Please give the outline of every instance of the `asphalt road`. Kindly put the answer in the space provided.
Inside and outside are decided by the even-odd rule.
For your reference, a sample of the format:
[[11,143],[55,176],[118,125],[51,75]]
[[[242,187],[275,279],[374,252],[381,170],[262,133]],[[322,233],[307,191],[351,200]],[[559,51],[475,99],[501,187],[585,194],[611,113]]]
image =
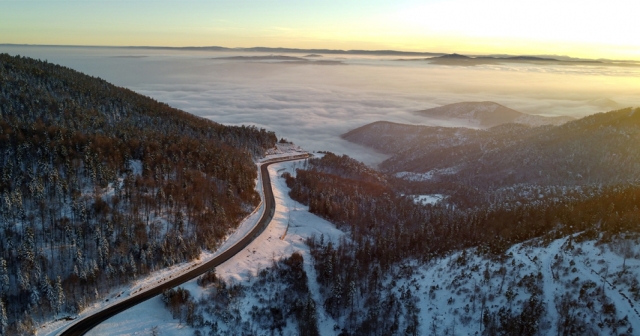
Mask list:
[[256,226],[243,238],[234,245],[213,259],[195,268],[190,271],[175,278],[143,292],[81,319],[60,333],[60,336],[83,335],[99,324],[113,316],[153,297],[162,293],[165,289],[169,289],[177,286],[198,276],[228,260],[249,245],[268,225],[273,217],[275,210],[275,201],[268,171],[268,166],[274,163],[296,160],[308,157],[306,154],[279,159],[272,159],[262,165],[261,170],[264,195],[265,211]]

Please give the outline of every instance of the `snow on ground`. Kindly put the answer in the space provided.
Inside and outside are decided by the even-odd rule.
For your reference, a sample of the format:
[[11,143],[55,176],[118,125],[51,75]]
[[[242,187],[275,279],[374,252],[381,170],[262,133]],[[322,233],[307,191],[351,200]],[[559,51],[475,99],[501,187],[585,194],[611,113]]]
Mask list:
[[286,171],[295,174],[295,169],[303,167],[303,160],[297,161],[275,164],[269,167],[276,204],[276,210],[273,220],[264,232],[242,252],[217,268],[217,274],[226,280],[244,281],[256,274],[259,269],[269,267],[273,261],[289,256],[296,251],[301,252],[305,260],[309,260],[308,249],[304,241],[308,236],[325,234],[325,240],[329,239],[336,242],[344,233],[336,229],[334,225],[308,212],[308,207],[292,200],[288,195],[289,189],[281,175]]
[[445,175],[449,175],[453,174],[457,171],[452,168],[447,168],[445,169],[435,169],[424,173],[406,172],[399,172],[395,174],[395,177],[404,179],[410,181],[425,181],[432,180],[436,174]]
[[131,169],[134,176],[141,176],[142,174],[143,169],[143,165],[141,160],[129,160],[129,168]]
[[[216,269],[217,274],[226,280],[234,280],[240,282],[245,282],[257,274],[260,269],[271,266],[273,261],[289,256],[295,252],[299,252],[305,260],[304,268],[309,280],[309,289],[316,303],[322,302],[319,293],[319,286],[316,281],[317,277],[308,246],[304,242],[307,237],[324,235],[325,241],[332,241],[336,243],[344,234],[331,223],[308,212],[308,207],[293,200],[288,195],[289,190],[284,179],[280,177],[285,171],[295,176],[295,169],[303,167],[303,160],[272,165],[269,169],[276,202],[276,212],[273,220],[265,232],[259,237],[246,249]],[[321,335],[333,335],[335,322],[324,310],[321,304],[317,304],[318,316],[318,323]],[[246,301],[242,308],[246,309],[246,315],[253,304]]]
[[292,143],[276,143],[275,147],[267,150],[266,152],[267,154],[264,158],[260,159],[260,162],[263,162],[277,158],[283,158],[290,157],[296,155],[308,154],[308,152],[304,150],[300,147]]
[[411,181],[425,181],[433,179],[434,171],[430,171],[425,173],[403,172],[399,172],[395,174],[395,177],[400,178]]
[[265,159],[269,159],[284,154],[303,154],[308,153],[300,147],[292,143],[277,143],[275,147],[267,150]]
[[[628,324],[620,327],[619,331],[626,332],[630,326],[635,333],[640,329],[640,302],[634,297],[631,282],[640,278],[640,249],[636,242],[631,241],[632,250],[625,262],[620,246],[624,246],[624,240],[617,240],[609,244],[597,245],[594,241],[572,242],[569,236],[546,244],[536,240],[513,246],[506,252],[507,258],[501,261],[487,259],[477,254],[474,249],[454,253],[448,257],[436,260],[426,265],[419,265],[415,262],[409,262],[406,266],[413,270],[410,276],[389,278],[388,282],[398,294],[409,289],[419,300],[420,334],[474,335],[481,331],[481,316],[483,301],[487,310],[494,313],[503,307],[513,308],[516,313],[531,296],[527,283],[534,283],[542,289],[542,300],[546,310],[540,324],[541,334],[557,335],[560,296],[567,295],[585,307],[578,306],[571,312],[585,323],[595,328],[598,333],[610,333],[612,329],[598,329],[597,324],[603,321],[602,307],[607,303],[613,303],[616,309],[615,320],[627,318]],[[602,285],[607,298],[603,298],[597,291]],[[596,304],[590,307],[586,304],[590,301]],[[510,291],[514,296],[507,300]],[[538,274],[542,274],[542,279],[537,279]],[[622,272],[624,263],[627,269]]]
[[450,168],[434,169],[424,173],[409,172],[405,171],[395,173],[395,177],[410,181],[426,181],[434,179],[438,175],[452,175],[457,173],[460,167],[448,167]]
[[427,195],[409,195],[413,200],[415,204],[425,205],[428,204],[432,204],[432,205],[437,203],[444,199],[444,195],[440,194],[431,194]]
[[[308,212],[308,207],[292,200],[288,195],[289,190],[284,179],[280,177],[286,170],[295,176],[295,169],[304,167],[304,160],[272,164],[269,169],[276,205],[274,218],[265,231],[244,250],[216,268],[217,275],[227,281],[245,284],[250,283],[260,270],[271,266],[273,262],[289,256],[296,251],[302,254],[305,261],[304,267],[309,279],[309,288],[316,302],[321,302],[316,276],[309,250],[305,243],[306,237],[324,235],[324,239],[336,242],[345,235],[332,224]],[[113,317],[93,329],[88,335],[149,335],[156,326],[159,335],[193,335],[194,330],[173,319],[158,296]],[[322,335],[334,335],[333,327],[336,322],[318,304],[318,324]],[[198,286],[195,279],[180,286],[189,290],[196,300],[206,294],[206,290]],[[238,307],[244,317],[248,315],[253,304],[250,297],[246,297]]]

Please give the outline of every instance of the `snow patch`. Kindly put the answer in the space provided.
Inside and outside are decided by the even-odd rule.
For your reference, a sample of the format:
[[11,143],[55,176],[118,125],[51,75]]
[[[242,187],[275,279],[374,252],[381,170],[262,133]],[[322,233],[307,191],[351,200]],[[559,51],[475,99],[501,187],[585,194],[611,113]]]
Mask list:
[[430,171],[425,173],[403,172],[399,172],[395,174],[395,177],[400,178],[411,181],[425,181],[430,180],[433,178],[434,172]]
[[129,169],[131,169],[133,175],[136,176],[140,176],[142,175],[143,167],[142,161],[138,160],[129,160]]
[[431,194],[427,195],[409,195],[413,200],[415,204],[418,204],[425,205],[429,204],[433,205],[438,203],[444,199],[444,195],[440,194]]
[[394,175],[395,177],[404,179],[410,181],[426,181],[431,180],[437,175],[452,175],[457,173],[458,169],[451,167],[447,168],[439,169],[434,169],[424,173],[406,172],[399,172]]
[[266,154],[268,158],[278,157],[279,155],[288,154],[286,155],[297,154],[303,154],[308,153],[300,147],[292,143],[277,143],[275,147],[267,150]]

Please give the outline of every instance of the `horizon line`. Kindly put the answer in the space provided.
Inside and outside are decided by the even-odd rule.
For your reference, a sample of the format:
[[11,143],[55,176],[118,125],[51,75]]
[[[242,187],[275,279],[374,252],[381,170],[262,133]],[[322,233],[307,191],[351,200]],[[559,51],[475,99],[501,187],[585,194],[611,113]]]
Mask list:
[[[219,51],[238,51],[261,52],[259,49],[272,50],[278,50],[281,52],[321,52],[333,54],[359,54],[398,55],[433,56],[438,56],[456,54],[458,52],[451,52],[447,53],[443,52],[423,51],[411,51],[388,49],[337,49],[315,48],[266,47],[264,46],[240,47],[228,47],[211,45],[209,46],[173,46],[117,45],[90,45],[68,44],[38,44],[16,43],[0,43],[0,46],[42,47],[91,48],[151,49],[173,49],[177,50],[184,49],[194,50],[215,49]],[[573,57],[568,55],[546,54],[517,54],[497,53],[485,54],[463,54],[461,55],[482,56],[532,56],[536,57],[545,56],[552,56],[578,60],[601,60],[619,62],[633,62],[637,64],[638,60],[626,59],[590,58]]]

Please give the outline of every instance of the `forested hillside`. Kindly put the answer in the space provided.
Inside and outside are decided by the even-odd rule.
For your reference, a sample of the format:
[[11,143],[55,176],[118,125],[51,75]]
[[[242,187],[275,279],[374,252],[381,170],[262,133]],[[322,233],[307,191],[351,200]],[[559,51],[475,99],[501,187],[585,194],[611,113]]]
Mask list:
[[[638,271],[635,245],[640,232],[638,203],[640,187],[628,184],[566,190],[558,196],[474,206],[458,207],[443,203],[432,205],[415,204],[413,200],[396,192],[393,183],[379,178],[378,173],[347,157],[341,157],[328,153],[322,159],[309,159],[309,169],[297,171],[297,177],[286,175],[291,197],[309,206],[309,211],[329,220],[348,233],[351,239],[335,243],[316,237],[308,241],[321,288],[324,308],[340,324],[338,328],[346,335],[418,334],[428,328],[432,334],[455,334],[456,323],[462,323],[465,329],[489,335],[534,335],[551,330],[567,335],[585,332],[590,334],[609,333],[631,335],[640,315],[628,315],[640,301],[637,281],[633,280]],[[592,275],[589,271],[596,263],[593,253],[574,249],[573,240],[599,246],[605,251],[626,249],[615,272],[602,269]],[[445,329],[434,311],[420,311],[420,306],[430,306],[423,300],[429,300],[453,321],[453,332],[448,324]],[[591,279],[602,279],[622,294],[606,292]],[[531,256],[515,255],[514,246],[527,242]],[[422,268],[433,278],[416,278],[416,271]],[[632,273],[624,266],[628,257],[635,259]],[[625,304],[618,311],[613,299]],[[551,258],[555,253],[555,260],[538,261],[538,257]],[[578,258],[586,265],[576,270]],[[423,321],[422,316],[435,316],[433,320]],[[423,283],[431,283],[427,289]]]
[[275,134],[253,127],[228,127],[200,118],[90,76],[48,62],[0,54],[0,330],[13,334],[32,333],[34,324],[67,313],[77,313],[112,287],[127,282],[151,271],[197,257],[202,249],[215,249],[221,240],[260,200],[254,188],[257,171],[253,159],[275,144]]
[[364,126],[342,135],[347,140],[377,149],[393,155],[379,166],[384,171],[394,173],[408,172],[422,174],[420,179],[435,182],[460,183],[485,190],[509,186],[522,183],[550,186],[555,185],[569,186],[586,185],[612,185],[640,180],[640,120],[640,114],[634,109],[629,108],[621,110],[597,114],[559,126],[528,127],[523,125],[507,124],[484,130],[404,125],[385,122],[377,122]]

